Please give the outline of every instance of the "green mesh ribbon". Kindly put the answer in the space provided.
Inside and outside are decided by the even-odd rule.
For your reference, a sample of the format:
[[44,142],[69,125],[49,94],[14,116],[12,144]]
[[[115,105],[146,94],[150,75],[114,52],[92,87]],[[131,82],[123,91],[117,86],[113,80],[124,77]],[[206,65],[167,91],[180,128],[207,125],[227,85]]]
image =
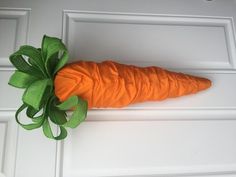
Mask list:
[[[55,74],[68,62],[68,52],[65,46],[59,38],[50,37],[45,35],[43,38],[41,48],[38,49],[28,45],[21,46],[19,50],[14,53],[10,56],[10,60],[17,70],[14,72],[9,81],[9,85],[19,88],[25,89],[22,99],[23,103],[16,112],[15,116],[17,123],[25,129],[30,130],[42,127],[44,133],[46,137],[57,140],[64,139],[67,135],[66,127],[75,128],[86,118],[88,106],[86,101],[77,96],[71,96],[65,101],[61,103],[54,93],[54,82]],[[23,124],[19,119],[19,113],[23,111],[24,109],[27,117],[30,119],[31,124]],[[58,128],[61,131],[55,136],[50,125],[55,124]],[[68,110],[74,110],[71,116],[68,119],[66,112]]]

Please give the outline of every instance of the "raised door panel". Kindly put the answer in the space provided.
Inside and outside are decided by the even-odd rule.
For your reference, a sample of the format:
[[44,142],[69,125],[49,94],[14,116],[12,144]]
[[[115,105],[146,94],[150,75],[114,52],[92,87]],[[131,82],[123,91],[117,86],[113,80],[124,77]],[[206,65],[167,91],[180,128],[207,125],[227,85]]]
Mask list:
[[15,173],[16,156],[17,148],[18,131],[18,127],[15,122],[14,116],[14,112],[8,111],[1,111],[0,109],[0,176],[3,177],[13,177]]
[[66,43],[69,48],[72,59],[95,60],[100,61],[106,59],[113,59],[124,63],[137,64],[142,66],[153,65],[157,65],[170,68],[201,69],[234,69],[235,65],[235,48],[233,26],[233,22],[232,18],[220,17],[197,16],[187,15],[183,16],[175,15],[148,14],[95,12],[77,11],[64,11],[63,36]]
[[2,69],[6,69],[10,67],[11,65],[9,61],[9,55],[19,48],[20,46],[21,45],[26,43],[27,41],[28,26],[29,16],[29,9],[25,9],[7,8],[1,8],[1,5],[0,8],[0,58],[0,66]]

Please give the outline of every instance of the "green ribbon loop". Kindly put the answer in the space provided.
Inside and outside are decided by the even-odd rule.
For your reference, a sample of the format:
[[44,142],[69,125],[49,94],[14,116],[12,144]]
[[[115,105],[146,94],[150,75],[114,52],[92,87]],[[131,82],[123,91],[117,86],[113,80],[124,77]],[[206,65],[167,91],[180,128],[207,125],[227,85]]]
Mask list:
[[[44,79],[42,80],[38,80],[34,82],[29,86],[27,88],[24,93],[24,94],[22,98],[24,103],[25,103],[33,107],[34,109],[39,110],[40,106],[46,101],[48,97],[47,96],[51,93],[47,91],[50,91],[52,88],[52,81],[49,79]],[[50,89],[47,89],[48,88]]]
[[36,123],[25,124],[21,123],[18,116],[19,116],[19,113],[25,109],[26,107],[27,109],[27,106],[24,102],[23,104],[16,112],[15,117],[18,124],[21,125],[24,129],[28,130],[32,130],[40,127],[40,125],[41,127],[45,119],[44,115],[42,115],[38,117],[37,116],[37,121],[34,122]]
[[66,129],[62,126],[59,126],[59,128],[60,132],[58,136],[54,136],[50,125],[48,120],[45,120],[43,124],[43,131],[45,136],[52,139],[59,140],[66,138],[67,134],[67,133]]
[[[52,139],[59,140],[66,138],[67,134],[66,127],[75,128],[83,121],[84,121],[87,115],[88,106],[87,101],[77,96],[72,96],[63,102],[59,102],[58,98],[55,96],[53,83],[56,73],[68,62],[68,52],[65,46],[60,39],[44,35],[42,43],[41,49],[37,49],[31,46],[26,45],[22,46],[19,50],[12,54],[9,58],[11,62],[17,69],[10,78],[9,82],[8,84],[14,87],[26,89],[22,97],[23,104],[16,112],[15,117],[18,124],[28,131],[42,127],[45,136]],[[20,121],[19,114],[26,109],[26,117],[33,123],[25,124]],[[55,124],[58,128],[59,131],[55,136],[50,125]],[[66,110],[73,110],[71,117],[67,118]]]
[[34,76],[27,73],[22,72],[17,70],[17,72],[16,70],[12,76],[11,76],[9,81],[9,85],[19,88],[26,88],[33,82],[38,79],[38,78]]
[[78,101],[77,99],[78,104],[76,105],[75,110],[69,120],[65,125],[66,127],[75,128],[82,122],[84,121],[87,115],[87,112],[88,106],[87,102],[82,99],[79,97],[77,97]]

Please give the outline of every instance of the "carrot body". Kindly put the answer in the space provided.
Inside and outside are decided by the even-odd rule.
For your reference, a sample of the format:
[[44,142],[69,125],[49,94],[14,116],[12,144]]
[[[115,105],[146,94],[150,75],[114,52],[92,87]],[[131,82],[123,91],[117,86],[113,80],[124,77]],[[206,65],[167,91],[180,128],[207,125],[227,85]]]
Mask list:
[[84,61],[78,61],[80,62],[72,63],[67,65],[57,73],[54,82],[56,96],[62,101],[66,100],[70,96],[77,95],[88,101],[89,108],[95,107],[99,108],[104,107],[114,107],[112,108],[123,107],[135,103],[146,101],[163,100],[167,98],[171,98],[194,93],[209,88],[211,85],[211,81],[207,79],[181,73],[171,72],[155,66],[147,67],[136,67],[138,66],[120,64],[112,61],[106,61],[99,63]]

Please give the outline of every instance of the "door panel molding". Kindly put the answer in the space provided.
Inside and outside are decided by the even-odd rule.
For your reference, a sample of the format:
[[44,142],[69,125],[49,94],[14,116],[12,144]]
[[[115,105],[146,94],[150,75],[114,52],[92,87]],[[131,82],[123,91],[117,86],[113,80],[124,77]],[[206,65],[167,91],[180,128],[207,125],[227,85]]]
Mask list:
[[15,116],[14,118],[15,112],[9,111],[4,111],[0,110],[0,127],[1,125],[3,129],[1,129],[2,132],[4,128],[4,133],[0,135],[1,136],[0,141],[1,139],[0,145],[2,145],[2,147],[0,147],[0,165],[1,163],[0,170],[0,174],[4,175],[6,177],[14,177],[15,175],[16,154],[17,150],[18,134],[18,127],[16,122],[15,121]]
[[[236,151],[232,151],[236,145],[234,139],[236,119],[221,119],[209,120],[206,114],[206,119],[196,120],[166,120],[162,119],[154,121],[147,120],[145,121],[114,121],[98,120],[86,121],[80,125],[77,129],[69,131],[68,138],[62,143],[58,141],[57,156],[58,156],[56,165],[57,177],[63,177],[88,176],[92,177],[105,176],[176,176],[225,176],[229,175],[236,176],[236,164],[235,157]],[[188,138],[196,138],[193,140]],[[137,113],[132,116],[137,116]]]
[[9,61],[9,55],[16,50],[22,45],[27,43],[28,30],[29,24],[30,9],[24,8],[0,8],[0,24],[2,23],[2,25],[0,25],[0,34],[1,34],[3,39],[1,39],[0,44],[0,70],[12,70],[14,69]]
[[[87,60],[92,59],[100,60],[114,58],[121,62],[129,64],[135,63],[142,66],[147,65],[157,65],[177,69],[187,69],[211,71],[212,70],[221,71],[235,71],[236,56],[234,26],[232,17],[180,15],[147,14],[135,13],[102,12],[86,11],[80,11],[64,10],[63,17],[63,32],[62,37],[69,49],[72,58],[79,58]],[[181,45],[177,45],[175,41],[181,41]],[[196,36],[191,38],[191,41],[189,36]]]

